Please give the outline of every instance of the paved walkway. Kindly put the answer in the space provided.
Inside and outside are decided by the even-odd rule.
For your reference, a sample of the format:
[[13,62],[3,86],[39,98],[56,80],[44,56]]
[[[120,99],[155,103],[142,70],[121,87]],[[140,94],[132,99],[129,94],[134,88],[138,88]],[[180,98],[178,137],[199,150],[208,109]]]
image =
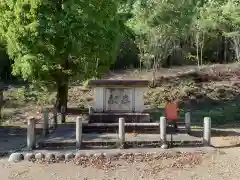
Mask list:
[[[76,130],[73,128],[67,128],[61,127],[63,128],[59,128],[44,141],[48,143],[63,142],[75,142],[76,136]],[[117,142],[118,138],[118,134],[117,133],[97,134],[93,133],[89,133],[87,134],[83,134],[83,142]],[[160,141],[160,135],[158,134],[126,134],[125,139],[125,140],[129,142],[138,141],[150,142],[151,141]],[[173,134],[172,136],[172,140],[181,142],[182,141],[201,141],[202,139],[203,138],[187,135],[189,134]],[[167,140],[171,142],[171,136],[169,133],[167,136]]]
[[14,151],[18,149],[21,149],[26,143],[26,130],[21,128],[11,127],[0,127],[0,153],[10,152]]

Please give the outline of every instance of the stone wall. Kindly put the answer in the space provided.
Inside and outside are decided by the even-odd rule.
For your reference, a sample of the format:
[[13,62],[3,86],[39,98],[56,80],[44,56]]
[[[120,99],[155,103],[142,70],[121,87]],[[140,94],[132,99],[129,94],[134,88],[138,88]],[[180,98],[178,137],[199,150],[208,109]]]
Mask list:
[[144,95],[145,88],[136,87],[128,88],[111,88],[99,87],[95,87],[94,90],[94,94],[95,104],[93,108],[95,112],[142,112],[144,109],[144,99],[143,95]]

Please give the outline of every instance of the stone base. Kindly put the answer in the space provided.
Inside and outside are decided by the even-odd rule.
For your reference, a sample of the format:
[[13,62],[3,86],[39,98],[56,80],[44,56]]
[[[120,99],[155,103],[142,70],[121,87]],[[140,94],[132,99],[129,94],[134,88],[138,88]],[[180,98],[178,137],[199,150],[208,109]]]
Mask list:
[[89,123],[115,123],[119,122],[119,118],[122,117],[124,118],[126,123],[136,122],[150,122],[150,114],[146,113],[94,113],[89,115]]

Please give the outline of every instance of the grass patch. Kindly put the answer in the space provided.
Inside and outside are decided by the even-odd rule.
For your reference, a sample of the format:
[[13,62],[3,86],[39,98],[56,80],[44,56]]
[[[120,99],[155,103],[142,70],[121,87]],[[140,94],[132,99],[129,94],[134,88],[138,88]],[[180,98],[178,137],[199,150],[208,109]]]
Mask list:
[[50,92],[37,89],[31,86],[29,87],[24,86],[19,88],[14,88],[10,90],[4,92],[4,99],[7,100],[5,106],[10,107],[15,104],[15,106],[18,105],[37,104],[35,105],[46,105],[53,104],[55,100],[55,93]]

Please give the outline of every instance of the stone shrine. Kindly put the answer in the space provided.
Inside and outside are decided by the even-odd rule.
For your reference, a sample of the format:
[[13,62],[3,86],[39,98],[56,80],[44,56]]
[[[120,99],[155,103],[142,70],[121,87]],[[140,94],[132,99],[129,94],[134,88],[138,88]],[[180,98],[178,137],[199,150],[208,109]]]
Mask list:
[[149,114],[143,112],[145,108],[144,103],[144,93],[147,89],[149,81],[143,80],[93,80],[88,84],[93,88],[94,94],[94,104],[92,108],[93,112],[90,117],[90,122],[95,122],[99,120],[91,120],[92,119],[96,119],[96,116],[101,117],[101,122],[115,122],[120,116],[128,119],[132,119],[131,122],[133,121],[150,122]]

